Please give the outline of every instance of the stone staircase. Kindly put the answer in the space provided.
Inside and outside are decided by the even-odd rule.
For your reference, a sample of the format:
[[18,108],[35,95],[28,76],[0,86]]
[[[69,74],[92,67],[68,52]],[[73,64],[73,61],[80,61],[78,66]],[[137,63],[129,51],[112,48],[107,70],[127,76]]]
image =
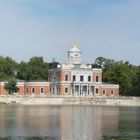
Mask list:
[[30,96],[30,97],[25,98],[16,102],[16,104],[21,104],[27,102],[29,102],[30,100],[30,103],[32,99],[33,101],[34,97]]

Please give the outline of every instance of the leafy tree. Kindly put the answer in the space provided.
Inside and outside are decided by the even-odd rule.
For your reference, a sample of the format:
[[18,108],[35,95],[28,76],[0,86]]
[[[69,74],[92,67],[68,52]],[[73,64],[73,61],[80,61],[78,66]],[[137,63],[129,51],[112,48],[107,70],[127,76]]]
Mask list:
[[18,67],[17,78],[23,80],[28,80],[26,81],[30,80],[29,77],[30,77],[29,74],[30,74],[29,71],[28,63],[27,63],[23,61],[21,62],[20,63]]
[[12,77],[15,77],[17,71],[17,67],[18,65],[12,58],[8,57],[4,57],[0,56],[0,80],[6,80]]
[[112,63],[113,65],[115,61],[111,59],[107,59],[103,57],[99,57],[97,58],[96,59],[94,65],[96,65],[98,67],[103,69],[104,71],[107,67],[108,69],[110,65],[111,67]]
[[48,71],[48,67],[49,69],[48,63],[45,63],[42,57],[32,57],[28,63],[28,66],[30,75],[29,76],[30,80],[46,80],[47,79]]
[[48,71],[49,67],[49,64],[45,62],[44,61],[42,57],[32,57],[27,63],[22,61],[19,65],[18,69],[17,78],[20,79],[29,81],[30,80],[47,80]]
[[103,70],[103,81],[105,82],[119,84],[120,88],[120,94],[125,95],[130,95],[130,91],[131,91],[136,87],[135,91],[139,90],[140,91],[138,87],[140,86],[135,86],[136,84],[140,85],[138,81],[138,76],[139,74],[137,73],[138,71],[136,67],[136,66],[131,65],[128,61],[125,62],[121,61],[115,62],[115,61],[111,59],[107,59],[102,57],[98,57],[95,61],[94,66],[99,67],[97,68],[102,68]]
[[128,95],[133,96],[140,96],[140,66],[136,67],[134,67],[136,71],[135,74],[136,72],[136,78],[133,84],[133,87],[130,91],[129,89]]
[[104,81],[108,82],[113,83],[119,84],[120,88],[120,94],[125,95],[127,95],[128,91],[132,89],[133,87],[133,83],[135,80],[136,76],[134,70],[127,65],[119,62],[114,63],[109,69],[107,69],[104,73],[104,78],[103,76]]
[[99,58],[96,58],[94,65],[98,68],[103,68],[105,63],[107,59],[106,59],[102,57],[97,57]]
[[4,87],[8,92],[10,94],[17,93],[19,91],[19,87],[18,89],[16,79],[13,78],[11,79],[6,83],[5,83]]

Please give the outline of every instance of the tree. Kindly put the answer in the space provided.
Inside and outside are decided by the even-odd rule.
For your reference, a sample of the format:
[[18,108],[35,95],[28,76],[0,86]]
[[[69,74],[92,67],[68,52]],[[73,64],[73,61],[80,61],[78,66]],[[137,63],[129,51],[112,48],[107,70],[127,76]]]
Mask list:
[[121,62],[115,62],[110,68],[106,69],[105,73],[104,71],[104,76],[103,78],[105,82],[116,83],[114,84],[119,84],[120,88],[120,94],[125,95],[129,95],[126,93],[129,93],[127,92],[133,88],[133,84],[135,80],[136,76],[135,72],[134,71],[132,67],[131,69],[128,65]]
[[33,80],[47,80],[49,65],[47,62],[44,62],[43,57],[32,57],[27,63],[22,61],[19,65],[18,69],[17,78],[23,80],[28,80],[26,81]]
[[109,59],[102,57],[97,57],[94,64],[95,65],[99,68],[102,68],[104,71],[106,68],[110,68],[108,67],[112,65],[113,64],[114,64],[115,61],[111,59]]
[[[137,95],[136,93],[140,92],[140,88],[139,77],[140,74],[137,67],[130,64],[129,63],[127,60],[126,62],[120,61],[114,61],[114,60],[101,57],[98,57],[95,61],[94,66],[97,68],[102,68],[103,70],[103,81],[106,82],[110,83],[119,84],[120,88],[120,94],[125,95],[131,95],[133,96],[134,94]],[[133,90],[133,94],[132,92]],[[135,94],[134,92],[135,90]]]
[[18,89],[16,79],[13,78],[11,79],[6,83],[5,83],[4,87],[8,92],[10,94],[17,93],[19,91],[19,87]]
[[21,61],[18,67],[17,78],[18,79],[25,80],[29,81],[30,79],[29,80],[30,74],[28,65],[29,64],[23,61]]
[[0,80],[6,80],[10,78],[15,77],[17,69],[18,64],[11,58],[9,57],[4,57],[0,56]]
[[137,67],[135,66],[132,67],[134,68],[136,72],[135,71],[136,75],[136,78],[133,84],[133,87],[130,91],[129,89],[128,95],[133,96],[140,96],[140,66]]

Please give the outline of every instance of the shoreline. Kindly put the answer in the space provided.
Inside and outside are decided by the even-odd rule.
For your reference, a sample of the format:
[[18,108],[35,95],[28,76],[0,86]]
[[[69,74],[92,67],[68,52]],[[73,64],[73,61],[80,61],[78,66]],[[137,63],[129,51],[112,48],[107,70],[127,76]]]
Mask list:
[[37,96],[28,96],[24,97],[22,96],[18,97],[13,95],[11,96],[0,96],[0,105],[4,105],[2,104],[9,105],[14,104],[14,105],[18,104],[19,105],[53,105],[84,105],[107,106],[140,106],[140,97],[108,97],[104,97],[86,96],[47,96],[43,97]]

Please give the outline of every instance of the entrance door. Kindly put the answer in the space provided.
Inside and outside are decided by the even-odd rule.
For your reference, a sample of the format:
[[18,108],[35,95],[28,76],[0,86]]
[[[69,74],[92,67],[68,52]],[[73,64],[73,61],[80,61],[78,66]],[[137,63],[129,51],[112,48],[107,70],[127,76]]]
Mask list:
[[87,95],[88,93],[86,84],[84,87],[83,85],[83,95]]

